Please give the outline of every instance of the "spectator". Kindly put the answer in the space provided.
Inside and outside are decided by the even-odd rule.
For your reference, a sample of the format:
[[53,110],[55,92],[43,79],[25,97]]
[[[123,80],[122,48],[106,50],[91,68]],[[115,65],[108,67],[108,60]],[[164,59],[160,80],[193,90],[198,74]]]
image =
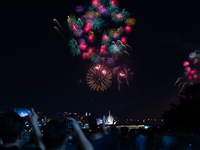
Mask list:
[[[0,150],[18,150],[19,145],[22,138],[22,136],[24,128],[24,123],[23,118],[19,116],[16,112],[12,111],[14,112],[9,112],[7,113],[1,118],[0,123],[0,134],[2,138],[3,142],[3,146],[1,148],[0,146]],[[38,118],[33,109],[32,108],[32,112],[31,116],[29,113],[29,117],[34,129],[35,133],[35,138],[37,139],[38,147],[35,148],[35,150],[45,150],[45,148],[42,142],[41,137],[42,135],[37,124],[37,118]]]
[[[67,135],[65,134],[67,133],[66,126],[65,124],[57,120],[50,120],[52,121],[48,122],[46,126],[44,126],[43,133],[43,141],[45,145],[47,150],[65,150],[66,146],[68,143],[69,139]],[[73,130],[76,134],[78,138],[81,150],[93,150],[93,148],[92,146],[85,136],[80,127],[76,121],[76,120],[72,118],[68,118],[69,121],[70,119],[73,129]]]
[[134,143],[133,141],[130,137],[129,134],[128,127],[121,127],[121,133],[120,142],[122,146],[122,148],[120,149],[127,150],[133,150],[133,149],[134,145],[133,147]]
[[109,137],[111,136],[108,136],[108,132],[105,128],[104,122],[103,120],[103,124],[98,126],[97,123],[97,121],[95,117],[90,117],[89,122],[90,128],[91,126],[92,133],[90,139],[90,141],[94,148],[94,150],[109,150],[113,149],[114,150],[118,149],[118,143],[113,140],[114,139]]
[[136,137],[135,146],[136,144],[136,150],[146,150],[146,145],[147,141],[145,135],[144,134],[144,130],[140,130],[137,136]]
[[36,147],[35,143],[35,139],[34,134],[32,131],[29,136],[30,136],[29,142],[23,145],[20,149],[21,150],[25,150],[27,148],[35,148]]

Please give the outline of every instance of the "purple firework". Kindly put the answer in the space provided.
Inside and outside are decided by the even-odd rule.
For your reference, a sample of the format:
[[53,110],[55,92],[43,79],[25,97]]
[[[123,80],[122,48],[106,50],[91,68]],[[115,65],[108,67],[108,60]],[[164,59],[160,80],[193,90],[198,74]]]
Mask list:
[[81,5],[77,5],[79,6],[76,6],[75,11],[79,13],[83,12],[84,10],[82,6]]

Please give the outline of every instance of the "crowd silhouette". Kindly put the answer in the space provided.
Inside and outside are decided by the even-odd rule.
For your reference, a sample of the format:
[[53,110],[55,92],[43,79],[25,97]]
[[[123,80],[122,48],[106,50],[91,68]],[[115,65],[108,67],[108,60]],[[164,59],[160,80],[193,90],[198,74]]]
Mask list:
[[25,126],[23,118],[19,116],[16,112],[9,112],[3,115],[0,119],[0,150],[42,150],[108,150],[167,150],[196,149],[200,148],[198,144],[199,141],[197,137],[200,136],[196,133],[182,132],[171,132],[169,129],[168,131],[156,128],[144,129],[130,129],[127,127],[122,127],[119,129],[114,125],[107,126],[103,123],[104,124],[97,125],[96,117],[92,116],[88,116],[88,120],[90,128],[88,129],[81,129],[79,125],[75,119],[70,117],[66,120],[71,125],[70,129],[66,124],[66,121],[54,120],[50,121],[40,129],[37,123],[38,117],[33,108],[29,114],[29,119],[34,129],[30,132],[24,132]]

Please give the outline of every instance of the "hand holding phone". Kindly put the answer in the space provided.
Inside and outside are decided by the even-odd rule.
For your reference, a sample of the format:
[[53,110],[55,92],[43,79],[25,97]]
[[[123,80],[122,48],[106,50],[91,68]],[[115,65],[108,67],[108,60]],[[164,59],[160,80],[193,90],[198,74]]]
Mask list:
[[30,109],[24,108],[14,108],[14,112],[15,110],[16,114],[17,112],[20,117],[24,117],[29,116],[27,115],[31,112]]

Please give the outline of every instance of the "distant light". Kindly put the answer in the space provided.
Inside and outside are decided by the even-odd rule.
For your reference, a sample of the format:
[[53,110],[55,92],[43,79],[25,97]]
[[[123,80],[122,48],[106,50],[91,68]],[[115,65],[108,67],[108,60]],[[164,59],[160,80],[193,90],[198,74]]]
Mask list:
[[192,144],[189,144],[189,146],[192,146]]
[[29,127],[28,123],[26,126],[27,127]]
[[102,74],[105,75],[106,74],[106,70],[102,70]]
[[102,65],[99,65],[94,68],[98,70],[99,70],[101,66]]
[[144,126],[145,129],[148,129],[150,127],[148,126]]

